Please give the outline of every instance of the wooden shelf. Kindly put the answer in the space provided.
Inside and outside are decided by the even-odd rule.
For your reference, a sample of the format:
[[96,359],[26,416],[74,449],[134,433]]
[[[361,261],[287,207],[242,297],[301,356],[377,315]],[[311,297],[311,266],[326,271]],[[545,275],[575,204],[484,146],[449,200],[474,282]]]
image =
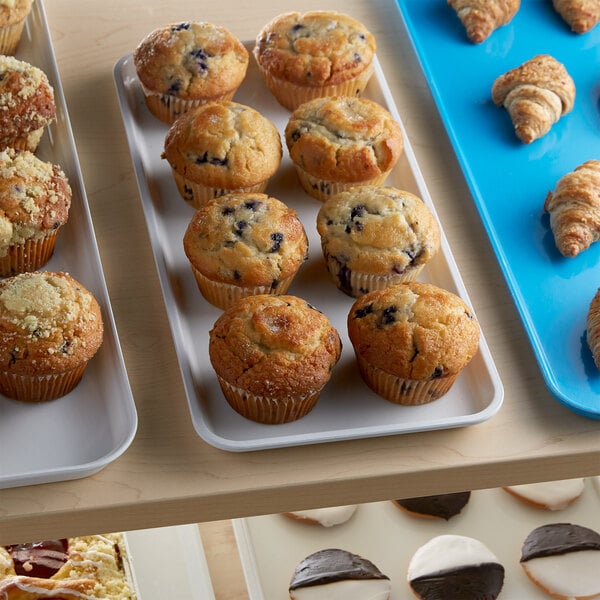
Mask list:
[[[395,2],[380,0],[329,1],[326,7],[351,14],[365,23],[378,40],[378,55],[505,387],[505,402],[499,413],[487,422],[467,428],[249,453],[228,453],[209,446],[196,435],[190,419],[127,146],[112,77],[112,66],[152,29],[175,20],[204,20],[224,25],[242,39],[253,39],[263,24],[281,12],[298,9],[299,2],[263,0],[248,3],[229,1],[200,6],[190,0],[168,4],[155,0],[108,0],[104,2],[53,0],[46,7],[114,312],[139,416],[138,436],[125,454],[98,474],[81,480],[0,490],[0,544],[44,538],[214,520],[320,506],[381,500],[390,498],[600,474],[600,423],[578,416],[559,405],[546,390],[526,337],[397,12]],[[315,0],[301,2],[302,11],[324,7]]]

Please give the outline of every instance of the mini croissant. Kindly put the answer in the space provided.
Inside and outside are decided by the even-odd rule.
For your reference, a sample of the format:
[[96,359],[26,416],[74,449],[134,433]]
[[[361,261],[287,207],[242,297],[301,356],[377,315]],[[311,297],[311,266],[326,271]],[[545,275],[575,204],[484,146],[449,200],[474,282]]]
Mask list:
[[600,239],[600,160],[589,160],[580,165],[573,171],[565,175],[558,181],[555,191],[548,193],[543,207],[550,214],[550,224],[557,247],[562,254],[567,257],[574,257]]
[[590,304],[587,316],[586,329],[587,343],[592,353],[597,368],[600,369],[600,289],[598,289],[595,294]]
[[501,26],[509,23],[520,7],[520,0],[448,0],[448,4],[454,9],[466,30],[467,37],[474,43],[480,43],[489,37],[494,30]]
[[555,9],[571,28],[573,32],[580,34],[590,31],[600,20],[600,0],[553,0],[553,4]]
[[545,135],[559,118],[572,110],[575,98],[575,84],[563,65],[550,55],[537,55],[520,66],[509,71],[497,78],[492,87],[492,99],[496,105],[505,107],[508,111],[513,123],[517,137],[523,142],[527,144]]

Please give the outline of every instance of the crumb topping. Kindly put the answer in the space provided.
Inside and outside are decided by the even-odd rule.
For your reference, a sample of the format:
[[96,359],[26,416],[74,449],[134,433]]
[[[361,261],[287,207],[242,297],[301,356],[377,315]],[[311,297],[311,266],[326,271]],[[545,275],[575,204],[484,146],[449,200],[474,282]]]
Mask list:
[[11,148],[0,151],[0,256],[5,255],[9,246],[23,243],[29,239],[39,239],[63,225],[67,221],[71,200],[71,190],[66,176],[59,166],[39,160],[33,153],[26,151],[19,152]]

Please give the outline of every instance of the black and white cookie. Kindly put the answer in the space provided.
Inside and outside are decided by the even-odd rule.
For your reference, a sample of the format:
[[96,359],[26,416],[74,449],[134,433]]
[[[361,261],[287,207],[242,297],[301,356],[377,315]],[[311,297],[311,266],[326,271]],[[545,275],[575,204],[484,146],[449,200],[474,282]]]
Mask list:
[[600,534],[590,528],[568,523],[553,523],[538,527],[529,534],[523,543],[520,562],[525,572],[534,583],[550,596],[564,600],[579,600],[597,597],[600,593]]
[[448,520],[460,513],[469,501],[471,492],[460,492],[434,495],[412,498],[391,500],[394,504],[411,514],[420,517],[443,519]]
[[495,600],[503,587],[505,570],[495,555],[480,541],[469,537],[457,535],[441,535],[433,538],[415,552],[408,566],[407,579],[412,590],[420,600],[473,600]]
[[389,578],[385,575],[370,561],[360,556],[341,549],[332,548],[318,551],[308,556],[299,563],[295,570],[290,582],[289,589],[290,599],[295,600],[388,600],[390,596],[391,586]]

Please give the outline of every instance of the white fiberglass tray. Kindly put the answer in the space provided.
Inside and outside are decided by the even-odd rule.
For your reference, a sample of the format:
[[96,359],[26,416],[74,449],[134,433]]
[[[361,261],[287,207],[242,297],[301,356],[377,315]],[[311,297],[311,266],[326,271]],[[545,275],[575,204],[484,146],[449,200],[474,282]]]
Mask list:
[[[183,249],[182,238],[194,211],[179,197],[168,163],[160,158],[168,126],[155,119],[146,108],[131,54],[117,61],[114,71],[117,92],[178,357],[193,423],[198,434],[210,444],[229,451],[245,451],[464,426],[484,421],[496,413],[502,404],[503,388],[483,336],[479,351],[448,394],[436,401],[419,407],[403,407],[392,404],[374,394],[359,377],[352,348],[346,332],[346,317],[353,300],[337,289],[327,274],[315,225],[317,212],[322,204],[304,193],[297,182],[293,166],[285,150],[281,167],[266,191],[297,210],[309,237],[309,260],[301,268],[288,293],[303,297],[326,314],[340,333],[343,344],[342,356],[313,411],[296,422],[276,426],[254,423],[235,413],[224,399],[208,358],[208,332],[221,312],[205,301],[198,290]],[[235,98],[237,102],[251,106],[272,120],[282,134],[290,114],[275,101],[261,80],[255,62],[251,60],[247,76]],[[469,302],[446,239],[442,234],[442,249],[438,256],[426,266],[422,278],[456,293]],[[405,152],[386,183],[416,193],[433,209],[432,202],[405,133]],[[402,125],[378,62],[365,95],[386,107]]]
[[196,524],[126,532],[125,536],[132,568],[138,591],[138,600],[163,600],[167,599],[204,600],[214,600],[214,593],[198,527]]
[[81,382],[73,391],[63,398],[40,404],[26,404],[0,396],[0,489],[83,477],[98,471],[121,455],[133,439],[137,425],[137,416],[121,352],[92,224],[65,102],[42,1],[36,0],[26,23],[26,29],[16,57],[40,68],[45,72],[54,88],[58,120],[49,126],[36,153],[41,159],[60,165],[69,179],[73,194],[69,220],[60,232],[53,258],[43,269],[50,271],[67,271],[93,293],[101,305],[105,327],[103,346],[89,364]]
[[505,568],[505,581],[498,600],[548,600],[549,596],[543,593],[530,582],[519,563],[522,543],[531,530],[546,523],[568,522],[588,527],[600,532],[600,487],[595,488],[591,480],[586,480],[583,495],[570,506],[560,511],[547,511],[531,507],[499,488],[473,491],[469,502],[460,513],[448,521],[415,517],[401,510],[390,501],[360,505],[350,520],[340,525],[329,528],[298,522],[279,514],[234,520],[233,524],[250,600],[270,600],[274,598],[287,598],[289,581],[297,564],[312,552],[327,548],[340,548],[360,555],[372,561],[390,579],[392,591],[390,600],[415,600],[406,579],[407,568],[414,551],[435,536],[445,534],[464,535],[478,539],[488,546]]

